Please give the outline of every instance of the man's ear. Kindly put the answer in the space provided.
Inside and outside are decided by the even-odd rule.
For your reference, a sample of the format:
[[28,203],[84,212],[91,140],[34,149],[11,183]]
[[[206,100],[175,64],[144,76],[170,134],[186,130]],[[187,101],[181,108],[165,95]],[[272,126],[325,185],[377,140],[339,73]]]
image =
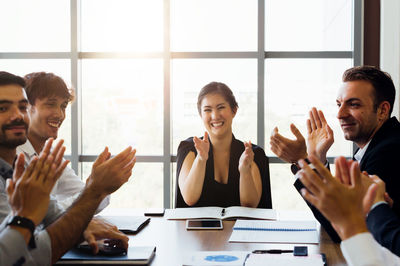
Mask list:
[[389,115],[390,109],[390,103],[388,101],[384,101],[379,104],[377,112],[380,120],[385,120],[389,118],[390,118],[390,113]]

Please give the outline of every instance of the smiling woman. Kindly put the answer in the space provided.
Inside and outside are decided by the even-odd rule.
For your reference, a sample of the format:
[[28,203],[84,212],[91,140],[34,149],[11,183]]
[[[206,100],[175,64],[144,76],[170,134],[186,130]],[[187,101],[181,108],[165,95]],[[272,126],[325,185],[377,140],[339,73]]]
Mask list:
[[268,160],[262,148],[256,145],[252,145],[250,141],[244,143],[236,139],[232,133],[232,122],[238,109],[238,105],[232,92],[225,84],[217,82],[211,82],[201,89],[198,97],[197,108],[206,130],[204,137],[200,138],[195,137],[186,139],[180,143],[177,154],[177,175],[179,187],[176,192],[176,207],[201,206],[218,206],[222,207],[237,206],[272,208],[271,199]]

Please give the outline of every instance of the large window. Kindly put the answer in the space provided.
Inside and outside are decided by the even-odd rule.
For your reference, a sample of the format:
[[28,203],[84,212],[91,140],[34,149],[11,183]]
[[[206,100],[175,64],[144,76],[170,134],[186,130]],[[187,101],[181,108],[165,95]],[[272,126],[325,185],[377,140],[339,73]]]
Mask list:
[[68,116],[62,128],[61,137],[66,140],[67,152],[73,167],[84,180],[89,176],[93,162],[106,145],[114,155],[129,145],[137,148],[138,162],[129,183],[111,196],[111,208],[149,207],[172,207],[176,177],[176,152],[180,141],[192,136],[204,135],[204,129],[196,107],[198,91],[206,84],[212,81],[225,82],[233,91],[239,104],[239,110],[234,120],[233,131],[238,139],[249,140],[263,147],[270,158],[270,172],[274,208],[305,209],[305,205],[292,185],[293,179],[288,166],[275,157],[269,146],[270,131],[277,125],[282,134],[292,137],[289,128],[290,123],[295,123],[304,134],[308,111],[313,105],[323,110],[335,133],[335,142],[328,155],[331,159],[338,155],[352,156],[352,144],[344,140],[336,119],[336,92],[340,85],[343,70],[360,63],[361,0],[116,0],[112,1],[98,0],[36,0],[4,0],[0,4],[4,14],[0,17],[2,40],[0,44],[0,69],[20,75],[35,71],[54,72],[75,88],[77,98],[68,110]]

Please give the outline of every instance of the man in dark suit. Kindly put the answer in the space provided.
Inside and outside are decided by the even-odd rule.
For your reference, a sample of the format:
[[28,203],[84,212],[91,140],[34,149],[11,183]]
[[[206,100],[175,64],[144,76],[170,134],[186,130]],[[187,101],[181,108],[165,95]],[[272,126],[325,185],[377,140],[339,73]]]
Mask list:
[[[314,172],[305,161],[301,160],[299,163],[303,170],[299,173],[301,181],[305,187],[301,191],[304,198],[320,210],[323,214],[332,224],[337,231],[343,241],[340,246],[344,257],[349,265],[400,265],[400,257],[394,252],[397,249],[391,248],[392,252],[377,243],[368,230],[365,216],[374,204],[379,204],[385,201],[385,183],[376,176],[368,176],[360,172],[358,162],[351,160],[347,160],[343,157],[339,157],[335,159],[335,163],[336,169],[340,168],[335,177],[333,177],[328,169],[314,156],[310,155],[309,158],[316,170]],[[392,224],[391,231],[396,225],[396,229],[391,232],[399,231],[400,225],[398,217],[392,212],[389,207],[387,212],[388,216],[385,216],[383,222],[386,223],[386,219]],[[395,233],[392,238],[398,244]],[[384,206],[388,207],[386,203],[378,206]]]
[[[391,117],[395,96],[395,90],[393,82],[388,74],[374,67],[368,66],[363,66],[347,69],[343,76],[343,85],[340,89],[337,98],[338,112],[337,117],[344,133],[345,139],[353,141],[359,148],[353,158],[359,162],[361,170],[371,175],[378,175],[387,185],[387,192],[394,201],[393,211],[396,215],[400,215],[400,190],[400,177],[397,170],[400,159],[398,155],[400,148],[400,124],[395,117]],[[310,118],[307,122],[308,131],[307,146],[300,132],[292,125],[292,132],[296,135],[296,140],[290,140],[280,135],[276,128],[271,137],[271,150],[284,160],[293,163],[312,154],[319,158],[322,162],[326,162],[326,154],[333,142],[333,134],[324,117],[322,112],[313,108],[310,113]],[[330,224],[317,209],[308,203],[316,217],[334,241],[340,242],[340,238]],[[372,226],[376,212],[374,206],[367,220],[370,231],[379,240],[385,229]],[[304,187],[298,178],[295,183],[297,191]],[[376,206],[378,211],[383,206]]]

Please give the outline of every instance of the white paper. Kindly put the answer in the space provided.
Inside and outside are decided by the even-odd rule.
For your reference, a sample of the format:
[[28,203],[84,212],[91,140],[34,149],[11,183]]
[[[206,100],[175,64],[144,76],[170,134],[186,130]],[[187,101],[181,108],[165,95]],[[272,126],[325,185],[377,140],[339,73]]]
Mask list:
[[293,256],[293,254],[251,254],[246,261],[246,266],[259,266],[263,265],[274,266],[287,266],[291,265],[296,266],[322,266],[324,265],[321,254],[311,254],[307,256]]
[[223,208],[217,207],[193,207],[189,208],[185,208],[167,209],[165,215],[168,220],[175,219],[188,219],[205,218],[209,218],[220,219],[221,215],[221,212]]
[[236,266],[242,266],[249,252],[239,251],[198,251],[200,252],[195,252],[185,255],[183,259],[183,265],[191,266],[194,265],[199,266],[208,265],[221,266],[225,265]]
[[[315,244],[319,243],[317,229],[315,221],[271,221],[249,220],[237,220],[234,226],[229,242],[250,242],[273,243],[296,243]],[[297,230],[311,230],[309,231],[295,231]]]
[[[197,207],[185,208],[167,209],[165,215],[166,218],[170,220],[173,219],[189,219],[206,218],[223,219],[227,219],[239,217],[243,218],[264,219],[276,220],[276,211],[271,209],[252,208],[236,206],[232,207],[225,208],[217,207]],[[226,214],[222,215],[222,210],[225,209],[225,213]]]
[[225,209],[226,211],[225,216],[227,219],[230,218],[252,218],[256,219],[275,220],[276,218],[276,211],[271,209],[253,208],[245,207],[233,206]]

